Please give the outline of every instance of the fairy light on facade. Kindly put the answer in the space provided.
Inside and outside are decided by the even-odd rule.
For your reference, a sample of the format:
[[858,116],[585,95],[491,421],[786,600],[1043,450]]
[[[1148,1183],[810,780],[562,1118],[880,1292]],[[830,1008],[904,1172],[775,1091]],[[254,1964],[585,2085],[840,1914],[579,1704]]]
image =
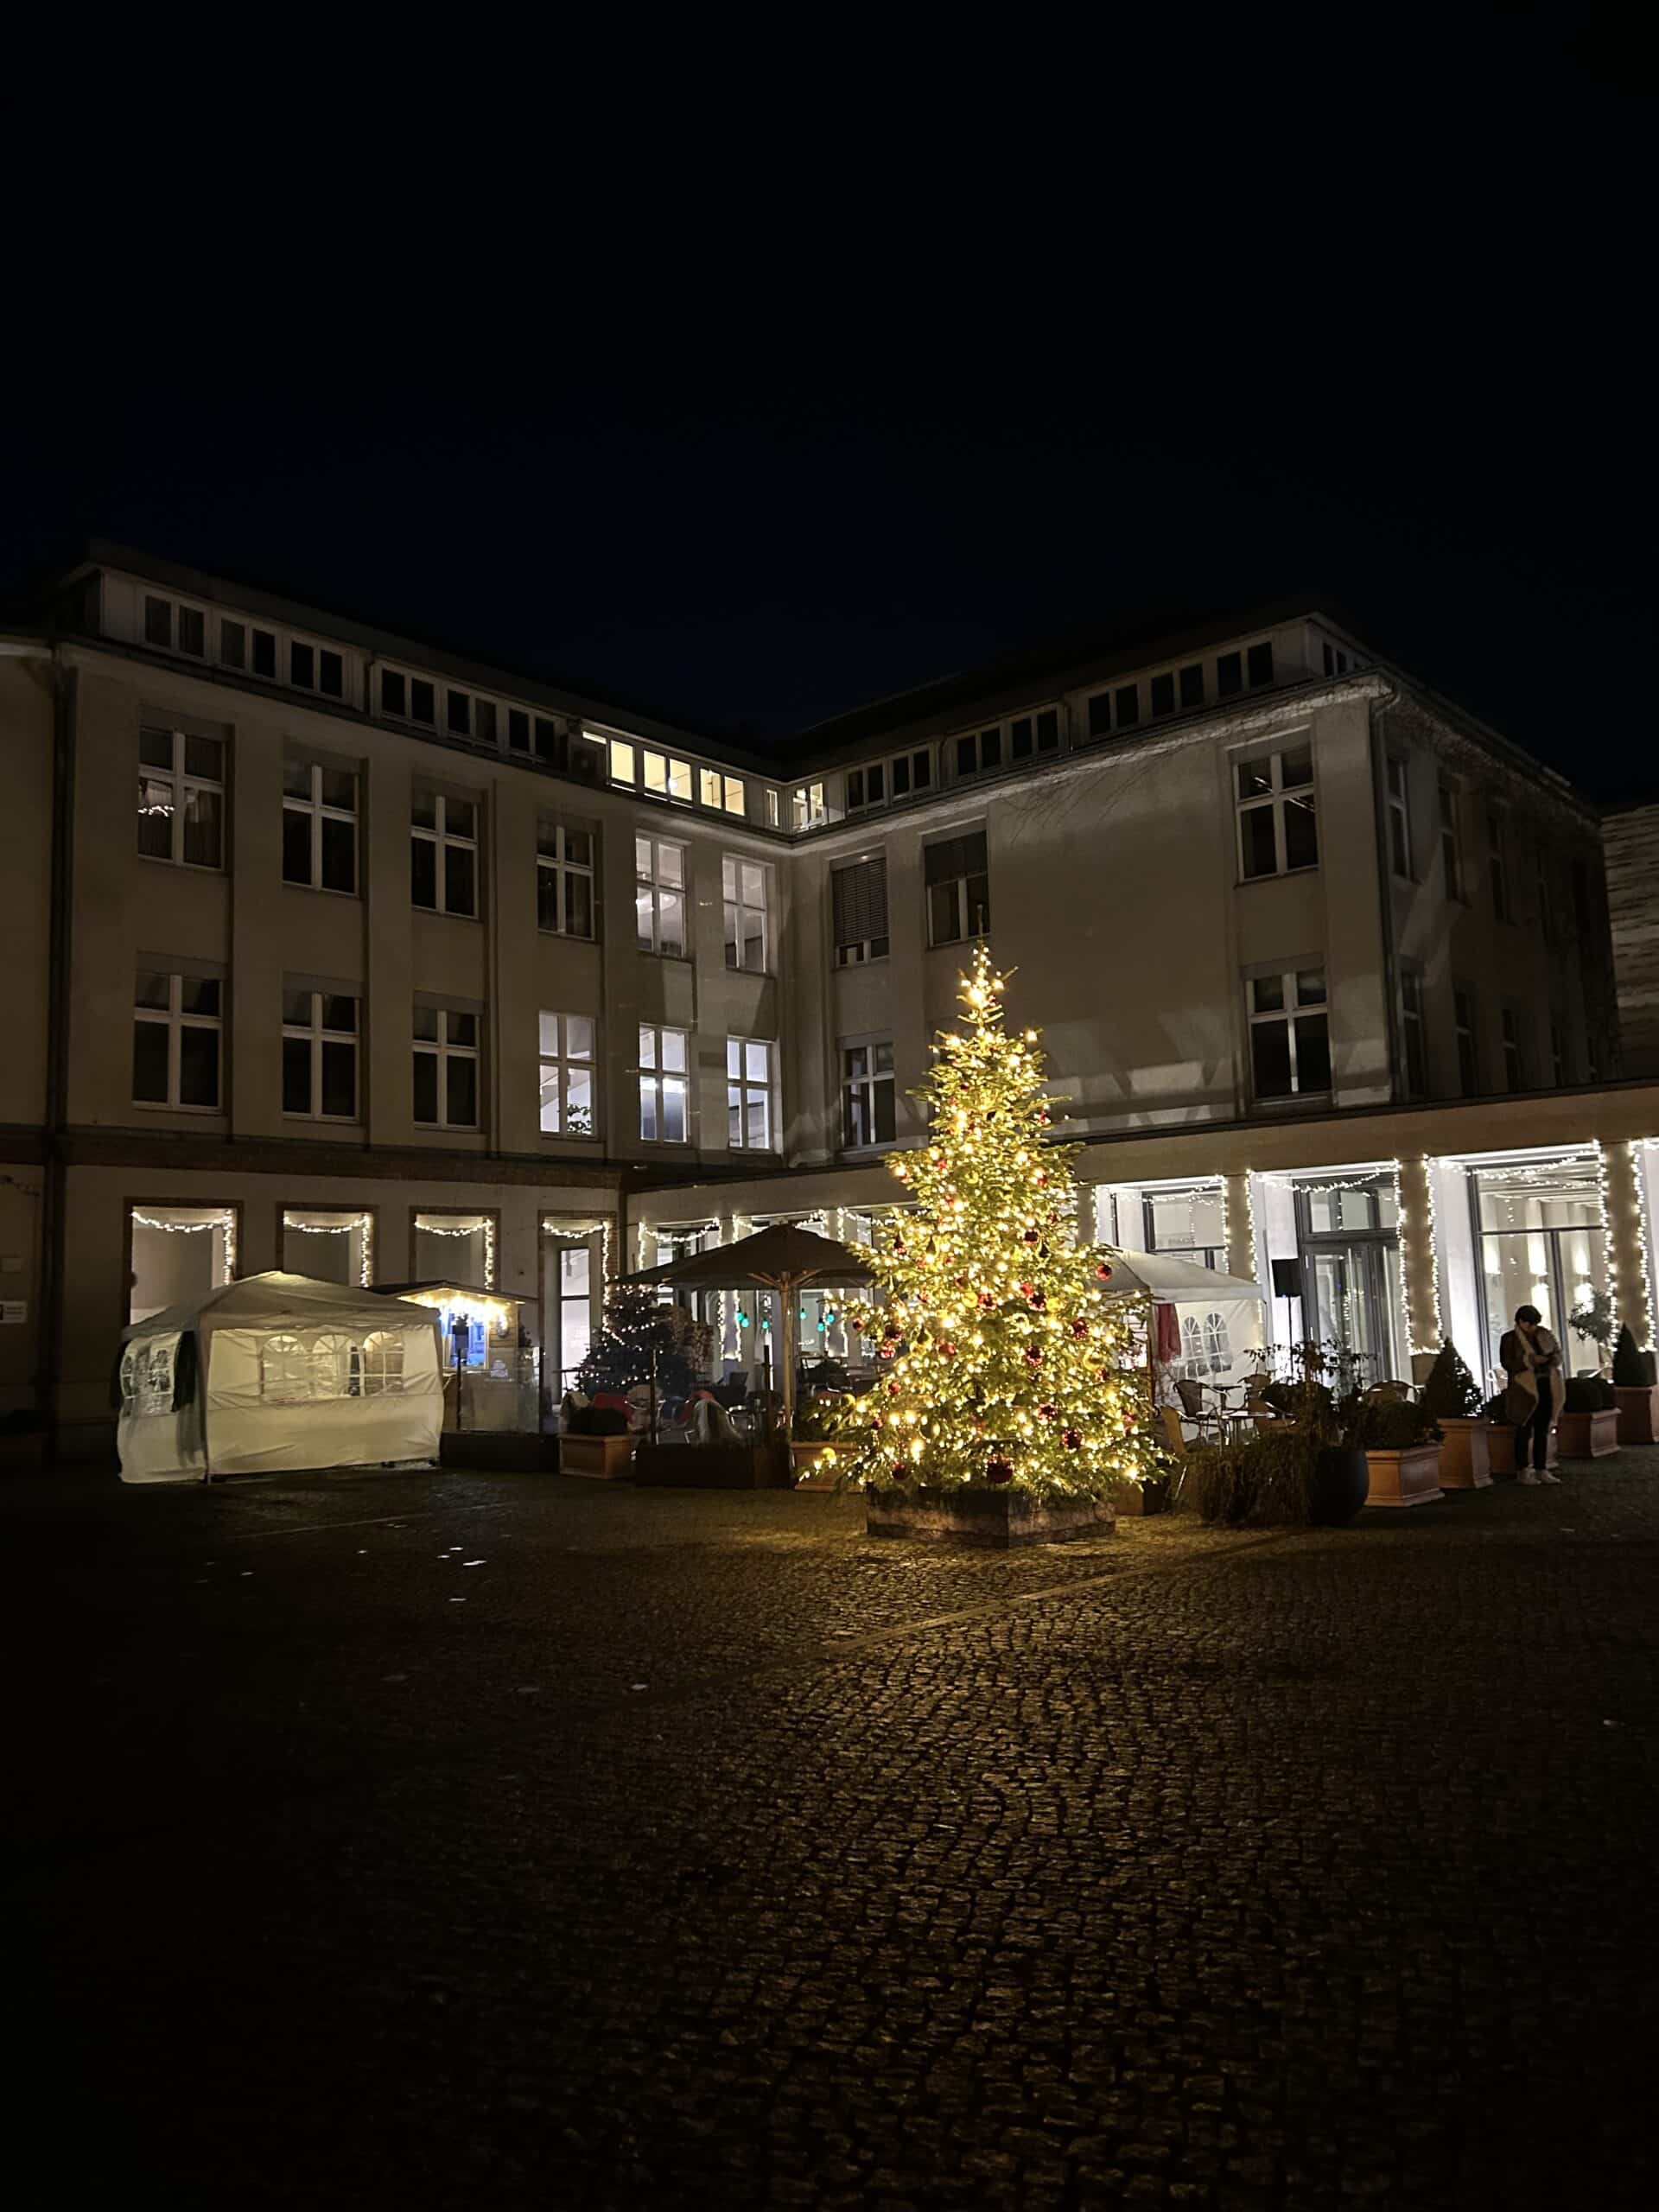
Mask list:
[[363,1238],[359,1263],[359,1283],[363,1287],[371,1287],[372,1274],[373,1216],[365,1212],[345,1220],[313,1221],[306,1219],[297,1213],[285,1211],[283,1217],[284,1229],[307,1235],[349,1236],[360,1232]]
[[485,1288],[494,1288],[496,1278],[496,1232],[493,1219],[487,1216],[481,1216],[469,1223],[439,1225],[425,1216],[416,1216],[416,1226],[419,1234],[450,1238],[469,1238],[482,1232],[484,1242]]
[[226,1278],[233,1279],[236,1273],[237,1249],[236,1216],[233,1210],[227,1209],[222,1213],[200,1221],[189,1222],[165,1219],[133,1210],[130,1218],[134,1224],[170,1234],[194,1234],[220,1231],[224,1235]]

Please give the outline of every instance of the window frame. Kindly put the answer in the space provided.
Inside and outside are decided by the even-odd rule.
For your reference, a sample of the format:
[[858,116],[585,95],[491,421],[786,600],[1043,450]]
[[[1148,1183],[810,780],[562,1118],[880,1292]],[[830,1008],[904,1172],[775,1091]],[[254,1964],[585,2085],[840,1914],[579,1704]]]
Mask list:
[[[415,897],[411,871],[410,910],[474,921],[482,920],[481,838],[482,796],[463,798],[431,785],[417,785],[411,793],[410,834],[411,858],[414,846],[423,842],[434,846],[435,903],[429,905]],[[473,906],[469,911],[448,905],[448,855],[450,848],[472,853]],[[452,804],[468,807],[474,824],[471,833],[453,830],[448,825],[448,810]],[[415,821],[414,807],[423,799],[429,799],[435,813],[430,826]]]
[[[887,909],[887,854],[884,849],[873,853],[868,852],[832,865],[828,873],[828,886],[830,906],[830,930],[835,950],[835,963],[837,968],[865,965],[889,957],[891,948],[891,918]],[[836,915],[836,879],[855,868],[877,868],[880,873],[882,908],[889,925],[886,933],[861,938],[841,939]]]
[[[304,1109],[289,1108],[285,1100],[285,1052],[282,1113],[284,1119],[330,1122],[339,1126],[362,1122],[361,1077],[362,997],[358,990],[327,991],[306,982],[289,987],[283,983],[283,999],[304,992],[310,1001],[310,1020],[305,1026],[290,1020],[284,1003],[281,1029],[283,1042],[305,1040],[309,1047],[309,1107]],[[329,1114],[323,1109],[325,1045],[351,1046],[353,1109],[347,1115]],[[353,1027],[349,1032],[324,1027],[322,1016],[323,1001],[327,999],[348,999],[353,1008]]]
[[[480,1134],[486,1127],[483,1090],[484,1014],[474,1007],[423,998],[416,1001],[411,1011],[411,1031],[415,1017],[424,1012],[436,1015],[436,1033],[431,1039],[411,1034],[412,1062],[424,1056],[435,1060],[437,1114],[434,1120],[423,1119],[414,1110],[416,1094],[412,1082],[410,1115],[417,1129],[472,1135]],[[470,1062],[474,1069],[474,1117],[469,1122],[448,1119],[450,1065]],[[456,1017],[471,1020],[475,1025],[471,1046],[448,1037],[448,1021]]]
[[[696,779],[699,804],[704,810],[741,819],[747,817],[746,779],[721,770],[697,764]],[[710,785],[716,787],[710,796]]]
[[[838,1044],[840,1151],[848,1154],[864,1154],[887,1148],[897,1142],[896,1056],[891,1034],[842,1038]],[[870,1135],[861,1137],[855,1135],[855,1104],[861,1100]],[[880,1135],[881,1094],[885,1089],[893,1135]],[[868,1055],[868,1065],[855,1071],[849,1064],[857,1053]],[[877,1056],[885,1052],[887,1066],[880,1066]]]
[[[658,836],[653,829],[636,830],[634,835],[635,948],[641,954],[661,958],[690,959],[691,954],[690,875],[690,845],[679,840]],[[677,900],[680,912],[680,941],[677,946],[664,944],[663,910],[665,898]],[[661,854],[671,851],[678,856],[678,881],[665,878],[661,872]],[[648,938],[642,938],[639,929],[642,894],[647,894],[651,925]],[[641,848],[649,851],[649,873],[641,874]]]
[[1459,785],[1442,774],[1437,783],[1440,849],[1446,897],[1466,904],[1466,878],[1462,849],[1462,793]]
[[[762,1152],[776,1154],[779,1148],[779,1109],[776,1040],[728,1035],[726,1041],[728,1150],[749,1153]],[[750,1109],[757,1096],[762,1102],[766,1134],[760,1142],[751,1142],[747,1135]],[[758,1080],[749,1071],[749,1056],[758,1050],[764,1057],[764,1076]],[[732,1118],[734,1114],[739,1135],[732,1136]]]
[[1516,1001],[1503,1001],[1499,1007],[1499,1038],[1506,1095],[1518,1095],[1528,1090],[1528,1061],[1523,1011]]
[[[538,1125],[541,1136],[571,1141],[596,1141],[600,1135],[599,1076],[599,1016],[551,1009],[538,1010],[537,1052],[539,1072]],[[570,1077],[586,1077],[588,1101],[586,1109],[589,1126],[585,1129],[570,1128]],[[585,1054],[571,1048],[569,1026],[574,1020],[588,1024],[588,1048]],[[550,1129],[547,1123],[549,1071],[553,1071],[556,1125]],[[550,1021],[556,1025],[550,1050],[546,1026]]]
[[1515,915],[1509,880],[1508,823],[1503,808],[1497,801],[1489,802],[1486,810],[1486,836],[1488,880],[1493,916],[1499,923],[1514,924]]
[[[139,967],[134,969],[133,1046],[136,1058],[137,1029],[141,1022],[168,1030],[168,1096],[164,1099],[139,1099],[135,1080],[130,1089],[130,1105],[137,1110],[219,1116],[226,1112],[226,978],[194,966],[168,968]],[[216,1039],[214,1098],[210,1102],[183,1100],[181,1096],[182,1035],[186,1029],[213,1032]],[[185,982],[213,983],[218,994],[217,1009],[212,1015],[185,1010],[181,1002]],[[137,977],[141,976],[165,976],[169,987],[167,1009],[140,1005],[137,999]]]
[[[638,1135],[640,1143],[673,1147],[691,1145],[693,1135],[693,1104],[691,1085],[692,1033],[664,1023],[639,1023],[637,1033],[637,1052],[633,1069],[639,1107]],[[679,1097],[684,1133],[677,1137],[664,1135],[669,1119],[667,1106],[670,1096],[677,1092]],[[682,1051],[679,1067],[671,1065],[664,1039],[677,1038]],[[646,1130],[646,1096],[650,1092],[655,1133]],[[645,1041],[647,1037],[652,1039],[649,1051]]]
[[1404,753],[1390,753],[1384,755],[1384,796],[1388,832],[1388,852],[1391,873],[1407,882],[1414,881],[1414,856],[1409,791],[1409,764]]
[[1424,972],[1419,968],[1405,963],[1399,970],[1402,1072],[1408,1095],[1414,1098],[1425,1098],[1429,1095],[1427,1014]]
[[[721,855],[721,885],[724,925],[725,968],[734,972],[766,975],[772,973],[772,874],[766,861],[728,852]],[[745,957],[752,941],[746,925],[753,917],[759,917],[760,960],[753,963]],[[760,904],[748,899],[745,871],[752,870],[760,880]]]
[[1466,1097],[1483,1096],[1478,1001],[1471,985],[1454,982],[1452,993],[1455,1040],[1457,1047],[1460,1096]]
[[[927,923],[927,943],[931,949],[975,943],[989,936],[990,906],[988,880],[988,840],[984,825],[960,833],[933,840],[921,849]],[[977,837],[984,856],[986,867],[933,880],[927,879],[928,854],[938,848]],[[939,934],[936,924],[936,894],[945,893],[958,933],[950,936]],[[973,887],[976,884],[982,887],[976,906]]]
[[[597,830],[554,819],[538,823],[537,834],[537,917],[538,931],[588,944],[598,940]],[[584,931],[567,926],[572,884],[584,881],[587,887],[588,928]],[[544,874],[552,879],[556,922],[550,926],[543,918],[542,880]],[[571,856],[567,843],[572,835],[587,838],[589,858],[585,863]],[[554,849],[549,853],[542,840],[551,837]]]
[[[137,774],[141,804],[145,783],[166,784],[171,794],[168,854],[148,853],[138,848],[137,857],[162,865],[192,869],[204,873],[225,874],[228,816],[227,740],[220,735],[148,723],[140,726]],[[183,853],[188,798],[193,791],[213,792],[219,800],[217,858],[211,861],[189,859]],[[188,753],[191,743],[213,745],[219,754],[219,773],[216,779],[187,768]],[[165,768],[143,759],[144,740],[164,738],[170,740],[171,765]],[[141,804],[136,821],[147,819]]]
[[[1334,1096],[1334,1062],[1331,1046],[1328,968],[1322,957],[1303,963],[1279,963],[1251,969],[1244,978],[1247,1025],[1249,1031],[1249,1094],[1253,1105],[1276,1106],[1306,1100],[1328,1100]],[[1290,1090],[1264,1093],[1257,1085],[1255,1031],[1279,1022],[1286,1027]],[[1298,1027],[1301,1020],[1324,1022],[1326,1081],[1316,1089],[1303,1089],[1300,1078]],[[1255,985],[1275,977],[1281,984],[1281,1007],[1258,1009],[1255,1004]],[[1323,996],[1303,1006],[1300,1001],[1300,977],[1316,974],[1322,979]]]
[[[1230,755],[1229,766],[1235,822],[1236,861],[1238,885],[1243,886],[1317,871],[1320,866],[1317,766],[1311,732],[1293,744],[1277,741],[1272,747],[1243,751]],[[1245,816],[1270,810],[1273,824],[1274,867],[1252,874],[1247,870]],[[1287,863],[1287,804],[1305,799],[1313,825],[1314,855],[1312,861]],[[1243,795],[1240,789],[1241,771],[1265,760],[1268,765],[1268,788],[1264,791]],[[1284,758],[1305,752],[1308,759],[1306,782],[1285,783]]]
[[[361,788],[361,775],[356,767],[346,768],[311,760],[296,758],[284,761],[283,813],[308,816],[310,874],[306,880],[296,879],[287,873],[285,839],[282,880],[289,887],[325,892],[334,896],[360,897],[360,813],[358,803]],[[348,822],[351,830],[352,885],[349,890],[322,881],[323,821]],[[322,798],[322,778],[330,774],[347,776],[352,785],[353,805],[348,810]],[[286,779],[289,771],[300,768],[307,770],[308,790],[305,798],[289,791]]]

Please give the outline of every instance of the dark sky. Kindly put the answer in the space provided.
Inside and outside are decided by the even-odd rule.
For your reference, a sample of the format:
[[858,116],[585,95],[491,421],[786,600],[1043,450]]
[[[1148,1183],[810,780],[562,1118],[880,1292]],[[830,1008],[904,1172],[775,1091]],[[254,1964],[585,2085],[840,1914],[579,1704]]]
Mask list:
[[222,16],[21,54],[5,132],[15,208],[0,565],[4,583],[95,531],[731,729],[780,732],[1023,643],[1146,605],[1206,607],[1311,591],[1347,604],[1371,638],[1604,798],[1659,790],[1652,726],[1651,66],[1623,47],[1620,16],[1392,10],[1338,48],[1330,10],[1236,14],[1224,35],[1189,13],[1132,36],[1112,10],[1085,38],[1052,17],[1004,18],[981,43],[964,14],[619,14],[601,30],[474,34],[453,15],[342,43],[334,19],[284,13],[240,44]]

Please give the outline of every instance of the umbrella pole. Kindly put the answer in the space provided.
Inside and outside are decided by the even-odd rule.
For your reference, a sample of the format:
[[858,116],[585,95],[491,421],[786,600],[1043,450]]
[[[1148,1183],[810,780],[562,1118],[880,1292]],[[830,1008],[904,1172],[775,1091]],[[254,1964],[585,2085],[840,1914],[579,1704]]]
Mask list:
[[781,1352],[783,1365],[781,1392],[781,1420],[783,1433],[786,1440],[791,1438],[795,1404],[796,1370],[795,1352],[797,1322],[794,1285],[788,1278],[779,1286],[781,1306]]

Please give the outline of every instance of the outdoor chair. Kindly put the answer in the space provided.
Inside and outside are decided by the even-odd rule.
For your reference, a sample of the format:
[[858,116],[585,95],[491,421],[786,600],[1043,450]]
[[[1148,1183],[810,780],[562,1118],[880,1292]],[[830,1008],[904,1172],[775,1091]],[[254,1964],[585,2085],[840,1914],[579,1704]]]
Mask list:
[[1205,1406],[1204,1385],[1189,1378],[1179,1378],[1173,1386],[1183,1414],[1198,1428],[1200,1441],[1208,1440],[1208,1433],[1212,1432],[1218,1440],[1224,1428],[1220,1415]]

